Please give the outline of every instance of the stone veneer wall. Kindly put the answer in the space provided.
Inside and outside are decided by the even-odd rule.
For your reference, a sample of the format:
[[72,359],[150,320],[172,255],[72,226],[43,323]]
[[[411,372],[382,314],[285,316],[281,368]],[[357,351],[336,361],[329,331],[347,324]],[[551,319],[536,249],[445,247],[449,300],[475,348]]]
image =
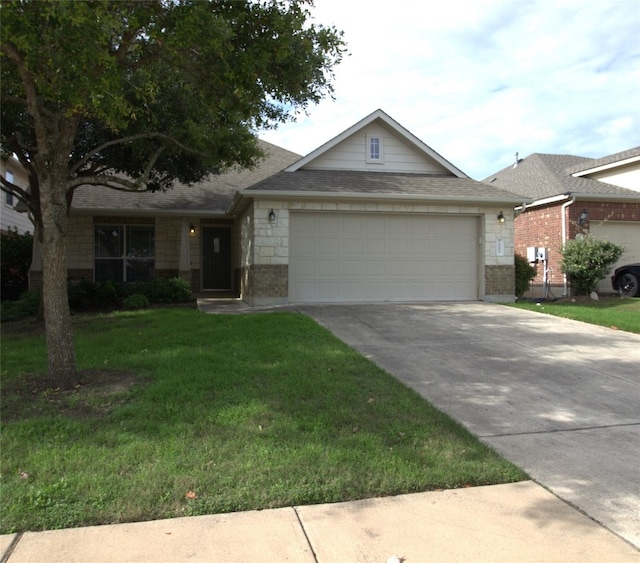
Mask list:
[[485,266],[485,299],[489,301],[515,301],[515,266],[510,266],[502,265],[500,266]]
[[252,305],[266,305],[287,303],[288,299],[288,265],[254,265],[246,268],[247,283],[246,292],[243,297],[245,301]]

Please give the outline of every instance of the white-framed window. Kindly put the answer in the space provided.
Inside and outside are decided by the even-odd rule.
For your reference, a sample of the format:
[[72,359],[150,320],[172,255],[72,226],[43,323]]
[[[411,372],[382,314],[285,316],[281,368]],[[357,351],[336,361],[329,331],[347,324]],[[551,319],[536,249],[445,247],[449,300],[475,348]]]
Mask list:
[[95,236],[94,257],[95,261],[94,270],[95,281],[98,282],[110,280],[116,282],[128,282],[147,281],[153,277],[155,266],[155,229],[153,225],[143,225],[101,224],[95,225],[94,232]]
[[[14,203],[14,198],[13,194],[6,192],[5,193],[5,204],[8,206],[13,207]],[[8,182],[13,183],[14,183],[14,176],[12,172],[7,170],[5,174],[5,177]]]
[[377,135],[366,135],[366,161],[369,163],[383,163],[383,140],[381,136]]

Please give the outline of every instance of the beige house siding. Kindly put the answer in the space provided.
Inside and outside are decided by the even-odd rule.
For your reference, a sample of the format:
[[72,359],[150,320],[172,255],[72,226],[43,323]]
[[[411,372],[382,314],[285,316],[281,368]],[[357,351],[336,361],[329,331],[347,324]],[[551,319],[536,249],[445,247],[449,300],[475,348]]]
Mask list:
[[[34,234],[34,227],[29,218],[27,213],[18,212],[15,208],[18,203],[17,199],[14,195],[12,204],[7,203],[7,194],[4,192],[0,192],[0,231],[6,232],[10,229],[17,229],[18,233],[23,234],[27,232]],[[3,178],[7,178],[7,171],[13,175],[13,183],[18,186],[26,189],[28,186],[28,177],[26,171],[14,156],[6,160],[0,160],[0,174]]]
[[[380,125],[372,123],[354,135],[348,138],[315,159],[303,168],[308,169],[345,170],[442,174],[446,172],[439,164],[427,160],[424,155],[419,153],[405,143],[396,135]],[[382,141],[382,158],[380,163],[373,163],[367,162],[367,140],[368,136],[378,136]]]

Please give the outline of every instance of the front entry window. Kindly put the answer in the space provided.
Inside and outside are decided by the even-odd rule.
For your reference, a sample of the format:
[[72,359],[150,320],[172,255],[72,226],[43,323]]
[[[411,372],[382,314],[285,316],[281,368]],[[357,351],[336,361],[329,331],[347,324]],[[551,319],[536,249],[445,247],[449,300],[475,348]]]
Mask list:
[[95,281],[133,282],[150,280],[153,276],[155,265],[155,231],[153,226],[141,225],[95,225]]

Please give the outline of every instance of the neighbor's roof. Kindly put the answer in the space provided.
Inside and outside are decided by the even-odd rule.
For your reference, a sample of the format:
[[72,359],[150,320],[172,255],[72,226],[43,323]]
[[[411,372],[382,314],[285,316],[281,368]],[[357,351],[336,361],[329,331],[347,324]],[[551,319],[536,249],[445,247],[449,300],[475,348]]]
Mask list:
[[611,168],[614,166],[623,165],[640,160],[640,146],[597,159],[589,159],[589,163],[579,165],[571,168],[567,171],[571,174],[581,176],[596,169],[604,169]]
[[638,192],[592,179],[571,176],[571,172],[591,168],[596,159],[566,155],[559,155],[535,153],[486,178],[483,182],[488,185],[534,200],[539,200],[550,197],[563,194],[622,195],[638,196]]
[[125,192],[99,186],[81,186],[75,191],[72,207],[73,211],[101,213],[119,213],[131,211],[137,213],[185,212],[202,214],[221,214],[226,212],[236,192],[254,184],[282,170],[302,157],[296,154],[261,140],[259,146],[267,156],[255,169],[233,170],[220,175],[212,175],[206,180],[189,187],[179,183],[172,189],[162,192]]
[[392,196],[422,196],[429,199],[450,200],[464,200],[469,203],[486,201],[519,202],[522,198],[516,198],[513,194],[468,178],[460,178],[454,176],[410,173],[374,172],[331,170],[301,170],[293,172],[284,171],[244,190],[244,196],[278,194],[322,195],[329,196],[339,194],[350,197],[383,195]]

